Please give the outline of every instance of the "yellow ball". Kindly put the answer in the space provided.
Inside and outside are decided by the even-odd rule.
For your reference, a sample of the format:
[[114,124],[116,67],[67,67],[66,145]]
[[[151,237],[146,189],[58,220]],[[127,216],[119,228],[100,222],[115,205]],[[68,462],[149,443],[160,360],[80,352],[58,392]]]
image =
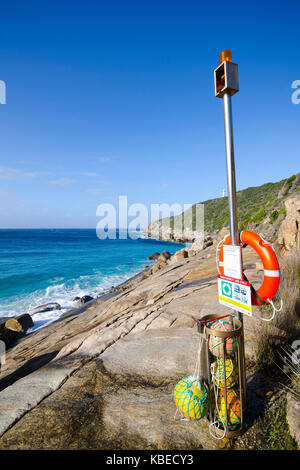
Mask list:
[[177,383],[174,390],[174,398],[176,406],[181,415],[191,420],[199,420],[207,414],[208,410],[208,394],[205,385],[200,381],[191,376],[186,376]]
[[[227,402],[227,406],[228,424],[232,426],[239,424],[241,419],[241,403],[237,393],[234,389],[230,389],[226,391]],[[219,394],[217,402],[218,406],[218,409],[216,409],[216,416],[217,420],[222,421],[225,426],[226,422],[226,417],[225,398],[225,394],[222,390]]]
[[213,364],[213,368],[214,382],[217,387],[223,389],[225,388],[224,371],[226,375],[226,388],[229,389],[233,387],[237,383],[238,379],[238,370],[235,361],[229,358],[225,358],[225,372],[224,369],[224,362],[223,358],[218,358]]

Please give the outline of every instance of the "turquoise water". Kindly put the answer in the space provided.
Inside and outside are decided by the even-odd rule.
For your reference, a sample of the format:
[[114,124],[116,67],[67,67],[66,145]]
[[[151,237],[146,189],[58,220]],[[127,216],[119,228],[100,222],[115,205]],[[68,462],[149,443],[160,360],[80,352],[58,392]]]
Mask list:
[[35,328],[43,326],[56,319],[64,312],[76,306],[73,297],[88,294],[95,296],[109,288],[117,285],[138,272],[147,264],[152,264],[145,259],[154,252],[166,250],[173,253],[182,247],[177,244],[141,238],[135,240],[129,239],[103,240],[98,239],[94,229],[50,229],[48,230],[0,230],[0,316],[11,316],[29,311],[38,305],[49,302],[57,302],[62,306],[62,310],[41,313],[34,316]]

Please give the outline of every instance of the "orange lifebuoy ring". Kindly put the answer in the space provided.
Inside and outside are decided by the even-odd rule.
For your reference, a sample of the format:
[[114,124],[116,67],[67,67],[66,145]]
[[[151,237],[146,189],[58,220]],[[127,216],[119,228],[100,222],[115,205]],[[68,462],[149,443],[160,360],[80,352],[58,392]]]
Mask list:
[[[244,245],[244,246],[249,245],[257,252],[263,264],[264,272],[264,276],[263,283],[257,291],[251,286],[252,293],[251,298],[252,305],[261,305],[265,303],[270,302],[277,292],[280,282],[280,273],[278,261],[275,253],[272,247],[259,235],[253,232],[246,230],[239,232],[238,241]],[[228,245],[230,244],[230,235],[228,235],[222,244],[219,255],[219,269],[221,274],[224,275],[223,244]]]

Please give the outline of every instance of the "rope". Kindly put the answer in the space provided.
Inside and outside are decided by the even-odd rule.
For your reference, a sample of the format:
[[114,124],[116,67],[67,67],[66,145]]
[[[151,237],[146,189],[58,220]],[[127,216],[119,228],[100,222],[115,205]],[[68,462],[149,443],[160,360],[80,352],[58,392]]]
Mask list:
[[200,334],[199,343],[197,357],[195,367],[193,376],[194,380],[200,379],[201,365],[201,352],[203,343],[204,333],[202,335],[202,333]]
[[[204,334],[200,334],[199,338],[199,342],[197,356],[193,375],[186,376],[184,380],[188,381],[188,382],[192,383],[197,381],[200,382],[201,374],[201,354],[203,343],[204,338]],[[197,397],[193,399],[200,405],[201,405],[205,402],[206,398],[205,396],[200,399]],[[176,408],[174,416],[174,420],[178,419],[177,418],[178,413],[178,409]],[[190,421],[190,419],[185,417],[181,415],[180,418],[181,420]],[[191,392],[188,393],[190,393],[190,397],[192,397]],[[205,326],[204,329],[205,331]]]
[[271,317],[269,318],[264,318],[258,315],[254,314],[252,314],[254,317],[259,319],[263,321],[269,322],[273,320],[275,318],[275,314],[281,312],[283,307],[282,288],[282,279],[280,276],[280,288],[279,286],[280,292],[280,307],[281,308],[277,309],[276,308],[273,301],[269,299],[266,299],[268,300],[264,303],[268,303],[272,306],[273,310],[273,313]]
[[276,308],[272,300],[268,299],[267,298],[267,302],[271,305],[273,309],[273,313],[271,317],[272,318],[264,318],[258,315],[254,314],[252,315],[257,318],[258,318],[263,321],[268,322],[272,321],[274,318],[276,313],[278,313],[282,311],[283,305],[283,301],[282,296],[280,293],[281,297],[281,304],[279,309],[276,309]]
[[[218,415],[224,429],[222,436],[221,434],[220,436],[213,431],[213,428],[216,427],[219,429],[220,422],[216,419],[216,412],[214,412],[214,421],[212,421],[209,425],[209,432],[212,437],[218,440],[222,440],[225,436],[227,431],[226,422],[224,422],[221,416],[218,405],[218,395],[219,387],[217,387],[217,391],[216,392],[215,376],[213,364],[211,364],[211,371],[213,386],[215,400],[215,404]],[[225,370],[225,366],[224,364],[224,368]],[[226,389],[225,392],[223,393],[226,393]]]
[[223,236],[225,237],[217,244],[216,253],[216,264],[218,272],[219,275],[220,273],[219,267],[218,254],[219,248],[222,243],[224,243],[227,236]]

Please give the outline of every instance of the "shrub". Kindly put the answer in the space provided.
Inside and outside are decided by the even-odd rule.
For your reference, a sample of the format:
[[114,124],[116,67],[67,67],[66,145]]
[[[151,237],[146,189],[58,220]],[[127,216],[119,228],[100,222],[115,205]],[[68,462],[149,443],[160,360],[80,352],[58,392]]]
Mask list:
[[262,209],[253,216],[252,217],[252,222],[257,223],[261,222],[265,217],[266,216],[266,212],[264,208]]
[[278,215],[283,214],[284,214],[285,217],[286,215],[286,209],[284,206],[282,209],[281,208],[278,214]]
[[296,175],[293,175],[287,179],[286,183],[287,183],[289,187],[291,187],[293,182],[296,178]]
[[270,215],[270,222],[273,223],[276,221],[279,215],[279,211],[277,210],[273,210]]
[[278,202],[279,199],[277,198],[274,198],[270,199],[266,205],[266,207],[270,207],[272,206],[277,202]]
[[[278,346],[289,344],[298,337],[300,329],[299,319],[300,315],[300,254],[299,249],[286,253],[279,258],[279,262],[281,273],[281,290],[283,301],[283,307],[281,312],[277,313],[273,321],[269,323],[263,321],[259,323],[259,334],[256,335],[257,340],[256,345],[257,367],[261,368],[273,366],[277,356]],[[263,317],[266,317],[268,312],[271,312],[271,306],[260,306],[260,312]],[[280,293],[276,295],[277,301],[278,302]]]

